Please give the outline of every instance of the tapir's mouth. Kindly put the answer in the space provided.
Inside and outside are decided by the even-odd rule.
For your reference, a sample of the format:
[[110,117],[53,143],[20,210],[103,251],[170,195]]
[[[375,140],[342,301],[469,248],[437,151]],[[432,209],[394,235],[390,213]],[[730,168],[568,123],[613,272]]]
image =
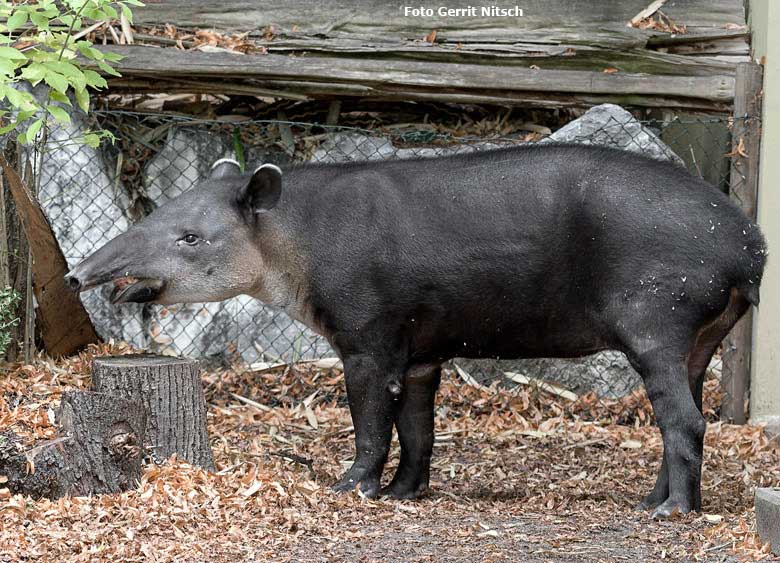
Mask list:
[[140,303],[153,301],[164,291],[165,283],[163,280],[152,278],[140,278],[129,276],[124,276],[113,281],[114,287],[110,299],[112,304],[131,302]]

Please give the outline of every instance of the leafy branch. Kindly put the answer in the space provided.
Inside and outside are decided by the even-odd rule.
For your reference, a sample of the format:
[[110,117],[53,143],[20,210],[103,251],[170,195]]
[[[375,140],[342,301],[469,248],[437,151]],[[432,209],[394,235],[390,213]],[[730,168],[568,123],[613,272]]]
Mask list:
[[[96,71],[84,68],[84,61],[91,61],[107,75],[120,76],[111,65],[121,59],[117,54],[99,52],[85,37],[95,23],[111,22],[119,17],[118,8],[127,20],[132,22],[131,6],[143,6],[138,0],[27,0],[20,2],[0,0],[0,19],[6,18],[0,25],[0,102],[6,102],[0,112],[1,123],[0,134],[6,134],[16,129],[26,129],[16,137],[21,144],[34,142],[42,128],[51,122],[69,123],[70,115],[61,105],[72,106],[69,92],[83,111],[88,113],[90,101],[89,88],[99,90],[107,87],[106,80]],[[44,102],[40,102],[29,92],[18,88],[18,83],[27,82],[33,87],[43,82],[49,88]],[[88,132],[83,137],[83,142],[96,148],[103,137],[111,135],[105,132]]]

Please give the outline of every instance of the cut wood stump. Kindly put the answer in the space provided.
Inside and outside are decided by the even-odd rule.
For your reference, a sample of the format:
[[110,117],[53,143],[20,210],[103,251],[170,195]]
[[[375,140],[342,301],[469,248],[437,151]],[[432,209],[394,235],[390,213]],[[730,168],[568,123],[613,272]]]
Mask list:
[[58,418],[60,428],[59,437],[35,444],[33,448],[19,449],[20,440],[11,432],[0,433],[0,473],[6,480],[4,486],[14,493],[27,494],[36,498],[45,497],[53,498],[122,492],[135,487],[140,480],[142,472],[142,448],[146,419],[143,404],[134,401],[101,393],[79,391],[63,393]]
[[206,406],[201,381],[198,361],[168,356],[139,354],[96,358],[92,364],[92,390],[125,398],[142,403],[146,410],[145,446],[156,459],[165,459],[176,453],[178,458],[211,471],[215,469],[206,426]]

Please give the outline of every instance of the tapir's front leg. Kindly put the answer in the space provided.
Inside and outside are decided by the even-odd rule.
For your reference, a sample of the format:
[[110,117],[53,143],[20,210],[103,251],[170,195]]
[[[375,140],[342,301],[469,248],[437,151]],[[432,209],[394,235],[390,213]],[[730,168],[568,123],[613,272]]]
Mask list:
[[358,355],[344,358],[344,369],[349,406],[355,432],[356,456],[353,465],[332,488],[340,492],[352,490],[359,484],[361,492],[370,498],[379,494],[381,474],[388,455],[392,434],[394,401],[396,396],[388,390],[388,382],[393,379],[385,370],[381,369],[373,358],[367,355]]

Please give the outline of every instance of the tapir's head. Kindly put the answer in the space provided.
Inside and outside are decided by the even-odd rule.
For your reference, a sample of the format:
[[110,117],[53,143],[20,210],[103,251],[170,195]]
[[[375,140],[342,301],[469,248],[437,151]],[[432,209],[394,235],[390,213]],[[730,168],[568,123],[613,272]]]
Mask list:
[[142,220],[83,260],[66,275],[66,283],[74,290],[83,291],[108,282],[114,282],[112,303],[135,302],[177,303],[219,301],[244,293],[253,294],[262,293],[263,254],[261,247],[263,216],[271,213],[279,201],[282,188],[282,174],[280,169],[270,164],[263,165],[252,174],[242,174],[236,161],[224,159],[213,164],[211,177],[192,189],[162,205]]

